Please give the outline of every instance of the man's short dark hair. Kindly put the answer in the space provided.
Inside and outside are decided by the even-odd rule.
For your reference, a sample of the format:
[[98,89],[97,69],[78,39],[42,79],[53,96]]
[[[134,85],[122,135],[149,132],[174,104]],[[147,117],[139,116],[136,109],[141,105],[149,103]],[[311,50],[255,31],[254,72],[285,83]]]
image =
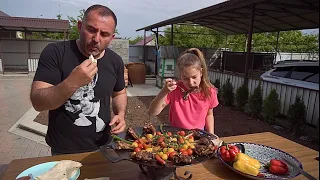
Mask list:
[[103,17],[110,16],[114,19],[115,23],[115,28],[117,25],[117,18],[113,11],[107,7],[102,5],[96,4],[97,5],[93,5],[88,8],[84,13],[83,21],[84,20],[85,20],[90,11],[96,10],[97,12],[98,10],[99,15]]

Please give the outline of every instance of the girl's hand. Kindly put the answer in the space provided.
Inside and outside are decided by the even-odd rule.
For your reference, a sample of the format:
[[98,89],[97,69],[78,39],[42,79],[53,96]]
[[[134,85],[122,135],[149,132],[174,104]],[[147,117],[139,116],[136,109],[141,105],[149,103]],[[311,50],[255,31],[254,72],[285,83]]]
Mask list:
[[168,92],[171,92],[177,88],[176,81],[175,81],[170,78],[166,79],[165,80],[165,86],[162,88]]

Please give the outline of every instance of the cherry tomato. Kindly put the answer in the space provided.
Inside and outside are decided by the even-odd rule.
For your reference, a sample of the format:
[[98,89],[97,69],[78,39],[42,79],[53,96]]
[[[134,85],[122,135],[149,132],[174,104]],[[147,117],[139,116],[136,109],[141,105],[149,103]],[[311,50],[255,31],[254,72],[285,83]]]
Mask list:
[[189,136],[189,142],[194,142],[194,138],[191,134],[191,136]]
[[180,131],[179,134],[181,136],[185,136],[186,132],[185,134],[185,131]]
[[158,131],[157,133],[156,131],[156,135],[162,135],[162,133]]
[[134,153],[135,151],[136,153],[141,151],[141,148],[138,147],[134,149]]
[[158,143],[162,143],[164,141],[164,137],[162,136],[158,139]]
[[182,152],[187,150],[183,148],[180,148],[179,151]]
[[143,149],[146,149],[151,147],[151,145],[149,144],[143,144]]
[[193,153],[192,149],[187,149],[187,151],[188,155],[192,155]]
[[169,155],[169,158],[172,159],[173,159],[173,158],[176,154],[175,150],[173,153],[172,151]]
[[172,133],[171,132],[167,132],[167,134],[168,136],[172,136]]
[[182,144],[185,142],[183,138],[179,138],[179,143]]
[[138,148],[143,149],[143,146],[140,142],[138,145]]
[[182,151],[181,154],[184,155],[189,155],[187,151]]
[[138,147],[138,143],[137,142],[133,142],[132,145],[134,148]]
[[161,142],[160,145],[162,148],[166,148],[168,146],[164,143],[166,142]]

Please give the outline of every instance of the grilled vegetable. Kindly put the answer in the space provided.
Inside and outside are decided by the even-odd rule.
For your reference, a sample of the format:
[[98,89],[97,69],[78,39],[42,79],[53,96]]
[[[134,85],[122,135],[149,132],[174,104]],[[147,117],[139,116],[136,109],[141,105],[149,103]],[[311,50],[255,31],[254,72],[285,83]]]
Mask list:
[[222,146],[220,149],[221,156],[224,161],[229,162],[233,162],[235,160],[235,156],[240,152],[239,148],[237,146],[229,145],[224,145],[226,146]]
[[262,166],[261,165],[260,162],[256,159],[252,158],[246,154],[242,153],[238,153],[235,158],[235,161],[240,160],[246,161],[247,162],[258,169]]
[[155,158],[159,164],[160,163],[161,165],[165,165],[167,163],[157,154],[156,153]]
[[268,168],[269,172],[276,175],[284,175],[288,173],[288,168],[287,164],[280,160],[272,159],[271,158]]
[[257,176],[259,174],[260,162],[255,159],[252,158],[248,156],[243,153],[238,153],[235,158],[235,160],[233,164],[233,167],[237,170],[250,175]]
[[134,142],[128,141],[122,138],[115,135],[111,135],[113,139],[124,142],[131,145],[131,144]]

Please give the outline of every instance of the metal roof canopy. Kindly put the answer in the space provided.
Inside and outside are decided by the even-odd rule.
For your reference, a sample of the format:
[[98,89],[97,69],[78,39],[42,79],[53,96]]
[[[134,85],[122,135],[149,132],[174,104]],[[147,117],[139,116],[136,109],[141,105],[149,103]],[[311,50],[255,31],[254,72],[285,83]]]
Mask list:
[[143,30],[147,31],[168,25],[190,22],[194,24],[198,24],[227,34],[249,34],[250,21],[252,10],[254,13],[254,20],[252,29],[252,33],[271,32],[275,32],[293,30],[312,29],[319,28],[319,0],[231,0],[205,8],[183,15],[173,18],[136,30],[137,31]]
[[39,32],[64,32],[64,33],[68,32],[70,28],[69,21],[67,20],[50,19],[36,18],[15,17],[5,16],[0,16],[0,30],[13,31],[18,31]]

